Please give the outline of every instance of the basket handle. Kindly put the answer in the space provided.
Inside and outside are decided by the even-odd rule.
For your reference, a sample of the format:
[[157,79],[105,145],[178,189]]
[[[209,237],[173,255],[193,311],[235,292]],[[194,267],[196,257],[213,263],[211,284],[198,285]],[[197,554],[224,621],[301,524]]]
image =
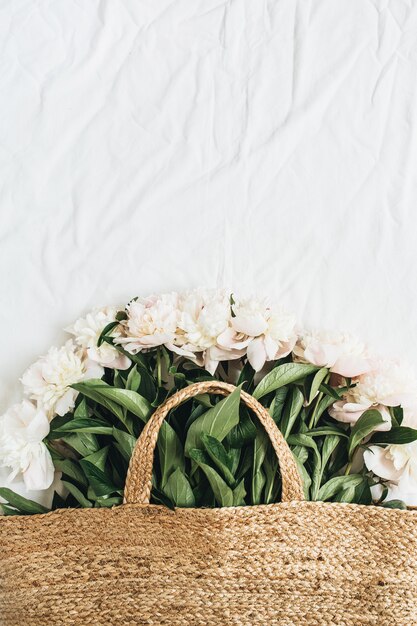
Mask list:
[[[127,475],[124,493],[124,503],[149,504],[152,485],[152,474],[154,453],[160,428],[168,413],[185,401],[199,394],[210,393],[227,396],[237,388],[233,385],[217,381],[208,381],[193,384],[179,391],[165,401],[155,412],[145,426],[137,442],[131,458]],[[304,500],[302,484],[295,460],[287,443],[266,409],[252,396],[241,390],[241,400],[255,413],[269,437],[279,462],[282,479],[282,502]]]

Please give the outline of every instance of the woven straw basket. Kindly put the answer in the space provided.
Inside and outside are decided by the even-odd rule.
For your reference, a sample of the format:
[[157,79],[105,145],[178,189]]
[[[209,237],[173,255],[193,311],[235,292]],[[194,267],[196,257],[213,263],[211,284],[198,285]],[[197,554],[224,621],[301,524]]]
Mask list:
[[154,413],[142,433],[131,460],[125,491],[125,505],[111,509],[61,509],[44,515],[0,518],[0,624],[7,626],[162,625],[266,625],[409,626],[417,624],[417,521],[415,512],[337,503],[304,502],[300,480],[292,454],[269,414],[254,398],[242,392],[242,399],[258,417],[268,434],[279,459],[283,485],[282,504],[212,509],[178,509],[174,512],[164,507],[149,504],[153,458],[158,432],[169,411],[184,401],[200,393],[229,394],[235,387],[224,383],[205,382],[192,385],[174,395]]

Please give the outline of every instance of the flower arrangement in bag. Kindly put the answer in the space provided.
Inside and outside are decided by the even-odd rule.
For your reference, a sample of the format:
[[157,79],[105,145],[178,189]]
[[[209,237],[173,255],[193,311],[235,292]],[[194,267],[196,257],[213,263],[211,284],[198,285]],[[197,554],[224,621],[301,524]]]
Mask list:
[[398,507],[417,506],[417,383],[406,368],[370,354],[364,345],[346,334],[297,331],[294,318],[280,308],[272,308],[266,300],[242,299],[222,291],[197,290],[181,294],[172,293],[134,299],[123,309],[109,307],[93,311],[67,329],[71,337],[61,348],[52,348],[23,374],[24,401],[11,407],[0,419],[0,493],[4,515],[29,514],[65,507],[109,507],[121,504],[129,461],[140,432],[154,410],[170,395],[194,382],[216,379],[236,384],[236,391],[224,399],[202,394],[177,407],[163,424],[158,441],[153,482],[152,500],[171,507],[234,506],[279,502],[281,486],[278,465],[266,435],[239,400],[241,388],[259,400],[268,410],[292,449],[301,475],[306,499]]

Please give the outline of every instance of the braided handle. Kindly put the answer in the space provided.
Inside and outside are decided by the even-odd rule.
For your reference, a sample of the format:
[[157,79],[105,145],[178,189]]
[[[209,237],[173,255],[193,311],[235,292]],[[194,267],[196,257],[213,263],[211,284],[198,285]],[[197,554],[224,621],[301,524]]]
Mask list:
[[[197,395],[205,393],[212,393],[227,396],[235,390],[235,386],[226,383],[215,381],[207,381],[193,384],[179,391],[171,397],[157,409],[145,426],[137,442],[130,461],[124,493],[124,503],[149,504],[151,494],[154,453],[160,428],[168,413],[185,401]],[[255,413],[269,437],[279,462],[282,479],[282,502],[304,500],[302,484],[295,460],[289,447],[284,438],[266,409],[254,398],[241,390],[241,400]]]

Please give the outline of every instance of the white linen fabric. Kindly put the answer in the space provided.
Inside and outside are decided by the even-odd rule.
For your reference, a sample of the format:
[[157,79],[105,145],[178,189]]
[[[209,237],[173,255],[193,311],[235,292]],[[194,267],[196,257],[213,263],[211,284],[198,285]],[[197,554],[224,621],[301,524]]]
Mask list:
[[2,0],[0,4],[0,116],[1,298],[0,409],[4,409],[20,394],[19,376],[36,357],[64,340],[63,328],[93,306],[123,302],[136,295],[206,285],[271,295],[309,326],[346,329],[369,341],[377,351],[412,362],[417,341],[416,238],[417,216],[417,3],[412,0],[102,0]]

